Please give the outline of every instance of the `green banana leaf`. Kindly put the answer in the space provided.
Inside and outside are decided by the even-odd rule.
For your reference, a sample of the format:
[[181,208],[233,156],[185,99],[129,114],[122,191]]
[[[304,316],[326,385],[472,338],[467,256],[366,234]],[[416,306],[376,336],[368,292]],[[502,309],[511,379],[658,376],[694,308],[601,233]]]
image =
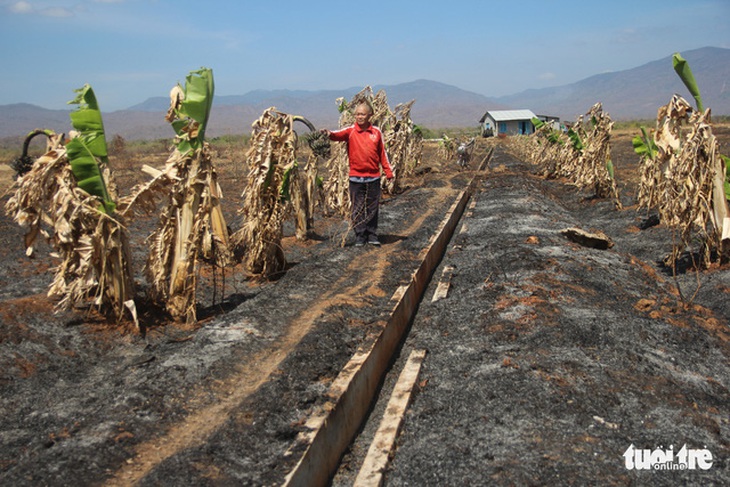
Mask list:
[[679,76],[691,94],[694,98],[697,105],[697,109],[702,113],[704,110],[699,88],[687,61],[678,53],[673,54],[673,66],[675,71]]
[[658,149],[653,139],[648,136],[644,127],[641,127],[642,135],[638,135],[632,139],[632,143],[635,153],[640,156],[645,156],[652,161],[656,158],[657,151]]
[[100,166],[108,163],[108,157],[103,124],[100,110],[92,88],[87,84],[75,91],[78,97],[67,103],[78,105],[78,109],[70,113],[71,123],[75,130],[79,132],[79,136],[72,139],[67,145],[67,154],[72,171],[79,187],[91,195],[97,197],[101,202],[100,210],[109,214],[113,212],[116,206],[109,193]]
[[563,145],[563,143],[560,139],[560,134],[556,131],[552,131],[549,135],[547,139],[551,144],[558,144]]
[[[180,87],[183,91],[184,97],[176,113],[177,119],[172,122],[173,129],[180,138],[178,148],[182,153],[186,153],[193,149],[202,148],[205,138],[205,133],[214,97],[214,80],[212,70],[208,68],[202,68],[196,71],[191,71],[186,78],[185,88]],[[198,124],[196,135],[191,137],[187,129],[190,124],[190,118]]]
[[287,167],[284,172],[282,181],[279,190],[279,195],[281,203],[285,203],[291,199],[291,179],[293,170],[299,166],[295,163]]
[[[547,139],[550,144],[563,144],[560,140],[560,133],[555,130],[551,130],[548,134]],[[546,122],[541,120],[534,116],[531,120],[536,132],[545,126]]]
[[578,133],[570,129],[568,132],[568,136],[571,142],[572,148],[578,152],[582,152],[584,148],[583,144]]

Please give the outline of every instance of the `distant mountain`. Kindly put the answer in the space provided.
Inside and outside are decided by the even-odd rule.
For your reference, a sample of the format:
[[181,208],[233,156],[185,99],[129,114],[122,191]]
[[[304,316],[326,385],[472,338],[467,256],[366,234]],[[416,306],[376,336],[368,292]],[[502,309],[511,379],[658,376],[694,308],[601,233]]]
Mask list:
[[416,100],[412,108],[411,117],[416,124],[431,128],[464,127],[477,126],[479,120],[486,110],[501,110],[509,107],[496,100],[446,84],[425,80],[418,80],[412,82],[391,86],[375,86],[374,90],[384,89],[388,96],[389,102],[393,108],[397,104]]
[[[586,112],[597,102],[602,102],[605,111],[615,120],[656,118],[657,109],[668,102],[674,93],[679,93],[691,102],[691,97],[672,68],[671,56],[638,67],[618,72],[599,74],[571,84],[549,88],[529,90],[503,97],[488,97],[435,81],[421,80],[395,85],[374,85],[374,91],[385,90],[391,107],[414,100],[411,116],[415,123],[433,129],[476,126],[477,122],[487,110],[512,109],[529,109],[538,114],[557,116],[569,121]],[[302,90],[255,90],[243,95],[216,96],[207,133],[211,137],[249,132],[252,124],[266,108],[275,107],[280,111],[305,116],[317,127],[336,127],[339,115],[334,101],[341,96],[350,99],[364,87],[353,87],[341,90],[306,91]],[[714,115],[730,115],[730,49],[707,47],[681,53],[689,63],[701,89],[705,106],[711,107]],[[105,128],[109,135],[118,134],[130,140],[172,137],[172,130],[163,119],[169,104],[169,97],[152,97],[125,110],[104,113]],[[57,131],[69,131],[68,110],[49,110],[28,104],[0,105],[0,137],[21,136],[36,128],[51,128]]]
[[19,103],[8,105],[0,106],[0,137],[25,135],[36,128],[50,128],[70,126],[69,115],[69,110],[50,110],[26,103]]
[[[241,95],[215,97],[207,134],[212,137],[229,134],[239,134],[249,132],[253,123],[266,108],[273,107],[284,112],[305,116],[317,127],[336,128],[339,116],[335,100],[340,97],[350,99],[365,87],[353,87],[348,89],[319,91],[285,90],[257,90]],[[385,90],[390,105],[394,108],[398,104],[416,100],[411,113],[412,119],[418,124],[433,128],[476,126],[478,120],[486,109],[500,109],[504,107],[484,96],[449,85],[432,81],[420,80],[397,85],[377,85],[372,87],[374,91]],[[169,97],[153,97],[127,109],[103,114],[106,133],[111,135],[118,134],[129,140],[172,137],[172,129],[163,118],[169,106]],[[38,127],[67,132],[70,128],[67,110],[49,110],[26,104],[0,106],[3,115],[0,119],[0,137],[21,136]]]
[[[316,91],[294,90],[255,90],[243,95],[216,95],[214,101],[214,107],[251,105],[249,106],[269,108],[271,100],[304,100],[316,98],[333,97],[332,100],[339,96],[347,96],[342,93],[357,92],[355,89],[340,91]],[[158,96],[149,98],[143,102],[128,108],[127,110],[134,111],[166,112],[169,106],[169,97]]]
[[[266,108],[275,107],[280,111],[304,116],[317,126],[335,127],[339,118],[335,99],[342,97],[350,99],[365,87],[353,87],[341,90],[306,91],[300,90],[256,90],[243,95],[215,96],[209,134],[238,133],[250,130],[251,123],[257,119]],[[372,85],[374,91],[384,90],[392,108],[401,103],[406,103],[415,99],[411,114],[412,119],[418,124],[434,128],[474,126],[485,110],[507,108],[484,96],[449,85],[433,81],[419,80],[396,85]],[[153,97],[126,110],[127,111],[165,113],[169,105],[169,97]]]
[[[564,120],[574,120],[578,115],[586,113],[597,102],[601,102],[604,110],[615,120],[654,119],[660,106],[666,105],[674,94],[678,93],[694,104],[692,97],[672,67],[672,55],[660,60],[654,61],[633,69],[596,75],[572,84],[549,88],[528,90],[520,93],[491,99],[498,103],[516,108],[530,108],[534,113],[559,116]],[[700,89],[705,107],[710,107],[714,115],[730,115],[730,49],[707,47],[681,53],[691,68]]]

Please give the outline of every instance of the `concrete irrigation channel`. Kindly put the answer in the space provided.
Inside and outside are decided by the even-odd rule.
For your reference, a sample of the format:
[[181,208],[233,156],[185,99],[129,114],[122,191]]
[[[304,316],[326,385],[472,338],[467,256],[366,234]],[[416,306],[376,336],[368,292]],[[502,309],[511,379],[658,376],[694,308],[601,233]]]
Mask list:
[[[498,145],[491,155],[484,145],[477,152],[480,169],[425,174],[421,182],[385,202],[381,214],[382,248],[339,246],[339,224],[322,225],[313,244],[287,248],[291,265],[279,280],[254,286],[231,275],[226,300],[202,311],[203,321],[195,328],[169,324],[151,328],[146,336],[122,335],[72,313],[53,314],[41,295],[36,262],[31,270],[4,247],[2,278],[28,284],[2,287],[0,485],[542,485],[730,485],[730,394],[728,269],[714,269],[699,276],[691,272],[672,278],[658,262],[672,243],[665,228],[643,224],[646,217],[631,209],[616,211],[610,202],[588,199],[562,181],[546,181]],[[635,450],[711,453],[711,467],[673,470],[627,468],[625,452]],[[603,250],[574,243],[560,231],[570,227],[604,231],[614,245]],[[676,288],[697,293],[691,305],[682,304]]]

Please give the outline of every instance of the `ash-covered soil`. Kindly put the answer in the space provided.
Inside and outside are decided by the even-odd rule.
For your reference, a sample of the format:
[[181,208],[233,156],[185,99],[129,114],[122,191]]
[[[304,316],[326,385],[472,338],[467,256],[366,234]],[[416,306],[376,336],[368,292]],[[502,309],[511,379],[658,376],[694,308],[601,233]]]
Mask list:
[[[289,264],[286,272],[269,282],[251,281],[238,267],[214,278],[210,269],[201,268],[199,323],[193,326],[172,323],[141,300],[143,336],[129,324],[120,327],[83,311],[54,313],[54,303],[45,296],[54,262],[42,245],[35,260],[26,259],[22,246],[22,230],[5,216],[1,215],[0,324],[0,485],[207,485],[268,485],[281,483],[302,452],[296,438],[307,418],[323,403],[328,385],[357,350],[370,344],[387,318],[391,294],[410,279],[418,255],[471,175],[445,165],[426,163],[420,174],[404,182],[402,192],[384,197],[380,221],[381,247],[354,248],[347,234],[347,223],[335,218],[317,218],[312,239],[302,243],[289,236],[283,241]],[[135,265],[139,273],[144,260],[144,240],[156,221],[154,217],[130,224]],[[227,219],[235,229],[241,182],[222,176]],[[476,155],[483,158],[487,148],[480,148]]]
[[[724,267],[678,276],[683,296],[690,297],[701,284],[692,306],[683,306],[673,279],[659,263],[670,247],[670,236],[661,225],[640,230],[646,215],[632,207],[636,164],[629,138],[617,139],[613,154],[626,210],[616,211],[610,202],[591,200],[562,181],[544,181],[498,146],[473,198],[473,204],[441,265],[453,266],[449,296],[431,304],[432,282],[404,347],[428,350],[418,390],[386,478],[387,485],[658,484],[728,484],[728,434],[730,367],[728,360],[728,271]],[[433,170],[406,182],[406,190],[385,200],[381,210],[382,248],[340,246],[347,223],[330,218],[315,221],[315,238],[303,244],[286,238],[287,272],[270,282],[252,282],[237,268],[213,280],[210,270],[201,270],[199,323],[193,327],[168,322],[152,308],[142,307],[145,336],[80,311],[53,314],[53,304],[45,295],[53,263],[44,248],[33,261],[23,256],[22,231],[2,213],[0,225],[0,485],[279,485],[302,453],[297,438],[307,418],[323,404],[328,386],[355,351],[369,345],[384,323],[392,294],[411,277],[418,255],[473,174],[439,162],[431,152],[424,165]],[[715,461],[710,471],[640,472],[625,470],[622,453],[633,443],[639,449],[684,445],[709,449]],[[589,249],[567,241],[558,231],[570,225],[605,231],[616,243],[610,250]],[[223,179],[226,215],[233,224],[242,182]],[[149,221],[132,225],[136,260],[142,260]],[[474,160],[487,154],[481,140]]]
[[[727,266],[698,274],[689,270],[676,278],[658,262],[671,249],[671,236],[662,226],[646,227],[647,213],[636,213],[630,193],[623,197],[624,210],[617,211],[609,201],[586,200],[559,181],[546,181],[530,174],[531,168],[498,149],[471,207],[441,264],[452,267],[448,297],[431,303],[436,282],[425,295],[405,348],[427,350],[419,389],[405,422],[385,485],[730,485],[730,331],[728,327],[730,279]],[[712,468],[679,471],[627,469],[624,454],[631,445],[638,449],[679,451],[683,447],[712,453]],[[569,227],[604,231],[616,244],[606,251],[585,247],[567,240],[559,231]]]

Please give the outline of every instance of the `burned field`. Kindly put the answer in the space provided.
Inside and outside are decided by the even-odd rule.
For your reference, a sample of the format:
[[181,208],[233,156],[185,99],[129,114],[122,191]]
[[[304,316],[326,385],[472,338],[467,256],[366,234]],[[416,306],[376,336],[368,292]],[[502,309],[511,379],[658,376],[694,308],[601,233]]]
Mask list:
[[[557,183],[524,176],[527,168],[515,159],[495,157],[492,164],[504,163],[486,178],[443,262],[450,270],[450,294],[432,303],[426,294],[406,346],[429,351],[420,377],[424,386],[410,407],[388,478],[388,485],[531,485],[551,483],[577,485],[631,485],[724,484],[730,476],[727,440],[730,432],[728,383],[727,270],[715,270],[701,277],[702,286],[693,305],[682,307],[672,277],[656,266],[658,242],[667,241],[662,228],[641,229],[642,217],[631,210],[616,212],[608,202],[580,202]],[[711,450],[714,461],[711,469],[680,472],[627,470],[623,454],[632,444],[638,449],[672,448],[676,453],[683,447]],[[560,230],[573,226],[604,231],[615,243],[610,250],[599,250],[567,241]],[[697,288],[691,271],[677,279],[685,296]]]
[[[368,346],[383,328],[394,292],[410,279],[421,252],[457,196],[476,175],[478,180],[472,201],[420,306],[401,355],[414,348],[427,351],[417,390],[386,477],[387,485],[584,484],[723,484],[730,482],[728,329],[730,278],[725,266],[697,273],[683,268],[675,278],[660,262],[672,244],[666,228],[647,225],[649,215],[633,207],[635,180],[630,138],[617,137],[612,148],[624,210],[615,210],[611,202],[592,199],[559,180],[546,181],[498,144],[484,173],[461,171],[425,152],[423,173],[405,182],[403,191],[385,200],[381,210],[382,248],[341,246],[346,223],[334,218],[317,218],[313,239],[304,243],[286,237],[287,270],[274,280],[256,283],[235,269],[222,276],[201,270],[199,323],[187,326],[166,321],[152,308],[141,308],[141,319],[149,324],[144,335],[80,311],[56,313],[45,294],[53,261],[40,250],[34,261],[23,256],[22,231],[3,214],[0,278],[1,419],[0,482],[9,485],[280,485],[301,456],[307,419],[327,406],[328,388],[352,355]],[[715,461],[710,469],[679,472],[626,470],[623,455],[632,443],[637,448],[707,448]],[[603,231],[615,245],[602,251],[571,242],[559,232],[568,226]],[[357,469],[363,447],[355,443],[333,483],[346,486]],[[223,179],[225,207],[234,223],[239,181]],[[445,299],[430,301],[445,266],[451,287]],[[131,232],[142,250],[148,222],[139,222]],[[488,150],[481,140],[473,159],[484,159]]]

